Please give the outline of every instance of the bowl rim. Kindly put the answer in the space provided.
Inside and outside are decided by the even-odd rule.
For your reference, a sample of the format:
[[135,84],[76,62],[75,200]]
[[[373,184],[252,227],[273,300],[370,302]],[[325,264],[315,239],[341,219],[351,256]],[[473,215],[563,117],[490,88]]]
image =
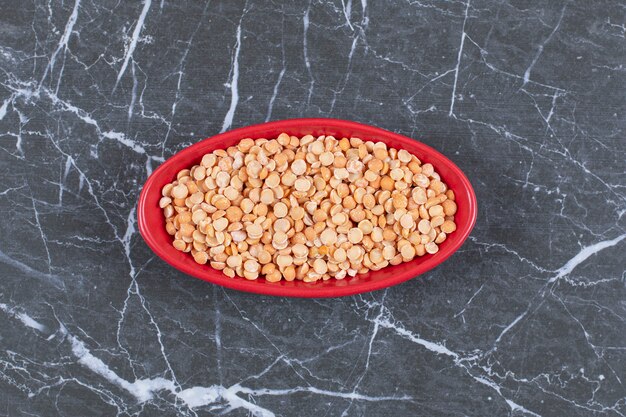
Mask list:
[[[346,120],[330,118],[295,118],[257,124],[234,129],[208,137],[175,153],[153,171],[144,184],[138,200],[137,209],[137,223],[140,234],[150,249],[165,262],[184,273],[208,282],[235,290],[265,295],[305,298],[321,298],[346,296],[383,289],[402,283],[434,268],[446,260],[461,247],[472,231],[477,219],[477,204],[475,192],[468,178],[457,165],[437,150],[415,139],[374,126]],[[307,126],[324,126],[337,129],[367,131],[373,136],[377,136],[407,145],[409,149],[413,147],[421,148],[425,154],[436,156],[438,165],[442,163],[458,178],[460,185],[455,185],[455,193],[461,188],[467,193],[468,221],[456,229],[455,234],[459,233],[454,243],[434,255],[428,255],[425,261],[417,263],[388,278],[380,280],[366,281],[344,286],[309,284],[298,281],[293,281],[298,285],[288,286],[282,281],[278,283],[268,283],[261,279],[250,281],[240,277],[230,278],[219,271],[206,266],[196,265],[192,267],[176,259],[174,251],[179,254],[172,246],[166,247],[158,243],[155,235],[148,224],[148,217],[157,212],[162,216],[161,209],[157,206],[151,208],[147,202],[153,191],[161,193],[158,181],[164,172],[185,156],[200,156],[197,150],[204,147],[207,141],[215,141],[223,138],[237,136],[241,138],[254,137],[256,131],[272,129],[286,131],[305,128]],[[412,261],[401,265],[411,265]]]

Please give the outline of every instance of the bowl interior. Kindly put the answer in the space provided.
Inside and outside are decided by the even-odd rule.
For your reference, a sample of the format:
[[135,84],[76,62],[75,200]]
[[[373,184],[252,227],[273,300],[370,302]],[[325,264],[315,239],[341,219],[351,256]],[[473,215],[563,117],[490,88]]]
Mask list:
[[[476,204],[475,195],[470,183],[457,166],[441,154],[423,143],[382,129],[357,123],[333,119],[294,119],[273,122],[237,129],[206,139],[191,146],[174,155],[154,171],[143,187],[138,204],[138,222],[141,235],[156,254],[171,265],[192,276],[229,288],[262,294],[299,297],[329,297],[349,295],[389,287],[421,274],[442,262],[461,246],[473,227],[476,219]],[[173,181],[180,170],[199,163],[203,155],[217,149],[224,149],[237,143],[244,138],[274,138],[283,132],[296,136],[311,135],[331,135],[337,137],[358,137],[365,140],[385,142],[388,146],[409,151],[425,163],[432,163],[444,182],[454,191],[458,209],[455,219],[458,229],[439,245],[440,249],[438,253],[417,258],[412,261],[340,280],[333,279],[323,282],[309,284],[301,281],[270,283],[261,278],[252,282],[239,277],[230,278],[206,265],[198,265],[189,254],[180,252],[172,247],[172,238],[165,230],[165,224],[162,212],[158,205],[162,187],[167,183]]]

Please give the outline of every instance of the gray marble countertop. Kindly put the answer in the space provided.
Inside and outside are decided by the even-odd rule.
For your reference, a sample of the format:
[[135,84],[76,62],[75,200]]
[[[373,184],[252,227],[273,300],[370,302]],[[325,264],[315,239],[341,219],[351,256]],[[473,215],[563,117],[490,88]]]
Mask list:
[[[623,1],[333,1],[290,2],[272,1],[6,1],[0,7],[0,234],[0,416],[211,416],[624,416],[626,412],[626,7]],[[421,140],[447,155],[467,173],[478,195],[478,224],[462,249],[440,267],[394,288],[341,299],[305,300],[266,297],[226,290],[181,274],[153,255],[137,232],[135,206],[144,180],[161,162],[192,143],[230,128],[294,117],[338,117],[368,123]]]

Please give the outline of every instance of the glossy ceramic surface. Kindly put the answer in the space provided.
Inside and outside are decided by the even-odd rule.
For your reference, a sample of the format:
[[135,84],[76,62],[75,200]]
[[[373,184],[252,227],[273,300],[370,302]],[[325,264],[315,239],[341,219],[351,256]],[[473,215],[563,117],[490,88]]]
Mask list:
[[[182,272],[211,283],[238,290],[269,295],[295,297],[338,297],[376,290],[396,285],[436,267],[452,255],[463,243],[475,225],[477,210],[475,193],[468,179],[454,163],[432,148],[416,140],[375,127],[348,121],[333,119],[292,119],[251,126],[233,130],[208,138],[189,147],[174,155],[153,172],[146,182],[140,195],[137,213],[140,232],[146,242],[159,257]],[[358,137],[365,140],[385,142],[388,146],[406,150],[417,156],[424,163],[432,163],[444,182],[455,192],[458,209],[455,219],[458,229],[441,244],[438,253],[417,258],[412,261],[340,280],[332,279],[324,282],[306,283],[300,281],[269,283],[262,278],[252,281],[237,277],[230,278],[206,265],[198,265],[189,254],[180,252],[172,247],[172,237],[166,233],[164,219],[158,203],[163,185],[172,181],[180,170],[199,163],[203,155],[214,150],[226,148],[235,144],[244,138],[274,138],[283,132],[296,136],[311,135],[331,135],[337,137]]]

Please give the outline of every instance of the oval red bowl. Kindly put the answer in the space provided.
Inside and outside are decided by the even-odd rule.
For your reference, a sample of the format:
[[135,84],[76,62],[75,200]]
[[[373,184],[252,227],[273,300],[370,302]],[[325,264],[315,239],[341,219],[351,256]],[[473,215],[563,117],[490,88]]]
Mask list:
[[[465,241],[475,224],[477,213],[476,195],[468,179],[454,163],[431,147],[410,138],[382,129],[354,122],[335,119],[316,118],[312,119],[295,119],[272,122],[236,129],[203,140],[175,154],[155,170],[145,183],[139,198],[137,213],[140,233],[148,245],[161,259],[184,273],[209,282],[236,290],[268,295],[294,297],[339,297],[381,289],[396,285],[436,267],[452,255]],[[174,180],[180,170],[199,163],[203,155],[217,149],[224,149],[237,143],[244,138],[274,138],[283,132],[296,136],[313,135],[331,135],[337,137],[355,137],[376,142],[380,141],[398,149],[405,149],[425,162],[432,163],[444,182],[455,192],[458,209],[455,219],[457,230],[442,243],[438,253],[417,258],[409,262],[341,280],[332,279],[318,283],[305,283],[301,281],[270,283],[261,278],[252,282],[240,277],[230,278],[206,265],[198,265],[189,254],[178,251],[172,247],[172,237],[166,233],[163,214],[158,204],[163,186]]]

